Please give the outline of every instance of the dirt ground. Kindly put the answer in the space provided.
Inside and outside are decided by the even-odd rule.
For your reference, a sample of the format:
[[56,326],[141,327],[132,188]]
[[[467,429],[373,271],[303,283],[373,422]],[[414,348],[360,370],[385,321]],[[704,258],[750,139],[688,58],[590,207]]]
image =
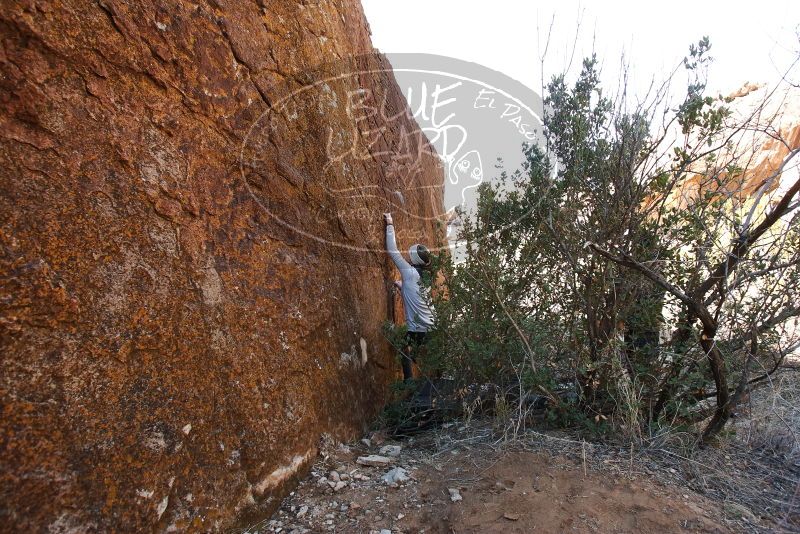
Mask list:
[[[687,447],[694,434],[669,433],[653,437],[637,450],[618,445],[586,442],[567,432],[538,432],[529,430],[510,439],[493,421],[451,422],[396,442],[379,432],[355,443],[341,444],[326,439],[319,447],[322,452],[308,474],[272,516],[238,531],[242,534],[277,532],[297,534],[322,532],[390,534],[409,533],[512,533],[516,532],[643,533],[693,532],[800,533],[800,361],[757,389],[739,409],[723,440],[711,447]],[[358,464],[360,456],[385,455],[386,465],[370,466]],[[409,479],[391,484],[383,479],[394,468],[403,468]]]
[[[696,532],[721,533],[741,530],[725,521],[720,505],[678,485],[664,485],[632,464],[627,472],[618,466],[605,468],[603,461],[586,462],[581,453],[568,455],[527,449],[518,442],[493,442],[488,433],[462,428],[419,437],[401,442],[386,441],[379,435],[373,435],[370,441],[347,445],[329,445],[307,476],[273,516],[246,529],[247,533],[283,532],[296,534],[314,532],[371,533],[463,533],[566,532],[632,533]],[[402,446],[399,456],[391,457],[387,465],[377,467],[360,465],[357,458],[385,451],[386,444]],[[393,487],[381,478],[395,466],[407,470],[410,479]]]

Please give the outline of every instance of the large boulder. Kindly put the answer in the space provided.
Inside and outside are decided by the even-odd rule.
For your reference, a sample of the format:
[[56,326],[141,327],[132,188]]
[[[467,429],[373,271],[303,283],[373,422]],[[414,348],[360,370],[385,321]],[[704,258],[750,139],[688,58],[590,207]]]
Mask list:
[[391,267],[382,251],[382,211],[403,209],[417,216],[396,216],[401,241],[440,238],[433,215],[441,212],[442,169],[409,113],[385,59],[372,49],[364,16],[358,1],[216,0],[183,3],[157,0],[9,0],[0,11],[0,336],[0,524],[17,532],[222,531],[249,516],[268,513],[315,453],[321,434],[342,438],[355,434],[380,406],[396,365],[380,326],[392,314],[387,288]]

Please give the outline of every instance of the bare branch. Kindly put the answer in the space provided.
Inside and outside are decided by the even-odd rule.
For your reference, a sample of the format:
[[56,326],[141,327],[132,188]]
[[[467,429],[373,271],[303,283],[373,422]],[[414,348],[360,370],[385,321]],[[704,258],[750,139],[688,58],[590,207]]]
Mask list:
[[[695,298],[703,298],[708,291],[716,284],[728,277],[733,270],[755,241],[760,237],[786,213],[793,197],[800,191],[800,178],[789,189],[778,203],[759,225],[750,232],[745,233],[736,240],[726,260],[717,266],[712,273],[696,290],[692,292]],[[798,153],[800,148],[792,152],[791,158]]]
[[621,253],[621,257],[616,256],[608,251],[604,250],[594,243],[588,242],[585,246],[590,248],[602,256],[620,265],[637,270],[647,278],[661,287],[676,297],[688,307],[694,315],[698,317],[705,325],[712,325],[716,323],[705,307],[700,303],[694,300],[679,288],[670,283],[657,273],[625,253]]

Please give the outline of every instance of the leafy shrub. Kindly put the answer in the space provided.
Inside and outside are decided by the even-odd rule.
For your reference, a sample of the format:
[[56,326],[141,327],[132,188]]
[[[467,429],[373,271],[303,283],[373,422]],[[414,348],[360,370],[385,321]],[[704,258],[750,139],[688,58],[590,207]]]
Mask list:
[[[758,127],[755,116],[734,123],[726,105],[731,99],[705,96],[704,73],[709,45],[705,39],[691,49],[685,64],[691,80],[683,103],[672,111],[660,99],[628,110],[625,102],[609,100],[601,90],[595,57],[586,60],[574,85],[557,75],[547,87],[546,147],[526,146],[524,167],[480,188],[477,210],[463,217],[458,256],[440,255],[434,276],[445,289],[436,300],[437,328],[429,341],[427,364],[433,373],[445,373],[461,384],[491,384],[514,411],[516,426],[525,425],[539,400],[547,399],[551,424],[581,424],[597,435],[614,429],[632,440],[646,439],[667,427],[689,426],[708,417],[701,437],[709,440],[721,430],[754,378],[751,369],[775,370],[795,340],[782,327],[798,313],[800,245],[796,211],[800,181],[770,193],[745,191],[738,177],[747,170],[743,150],[729,144],[735,133]],[[665,143],[666,132],[678,129],[683,134],[677,144]],[[666,114],[666,124],[653,125],[657,110]]]

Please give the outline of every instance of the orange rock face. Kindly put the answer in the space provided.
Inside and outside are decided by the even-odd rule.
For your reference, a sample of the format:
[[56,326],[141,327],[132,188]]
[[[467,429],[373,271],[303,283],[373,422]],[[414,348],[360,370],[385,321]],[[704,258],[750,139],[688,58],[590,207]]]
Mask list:
[[[387,286],[392,272],[382,248],[382,211],[399,210],[389,192],[406,188],[402,208],[421,217],[395,216],[402,243],[440,238],[430,214],[441,213],[442,170],[414,123],[385,60],[373,52],[359,2],[235,1],[162,3],[158,0],[11,1],[0,12],[0,391],[0,523],[12,532],[203,531],[224,530],[248,515],[268,513],[314,454],[322,432],[342,437],[354,434],[378,409],[397,365],[380,327],[390,314]],[[353,106],[353,95],[366,95],[372,105]]]

